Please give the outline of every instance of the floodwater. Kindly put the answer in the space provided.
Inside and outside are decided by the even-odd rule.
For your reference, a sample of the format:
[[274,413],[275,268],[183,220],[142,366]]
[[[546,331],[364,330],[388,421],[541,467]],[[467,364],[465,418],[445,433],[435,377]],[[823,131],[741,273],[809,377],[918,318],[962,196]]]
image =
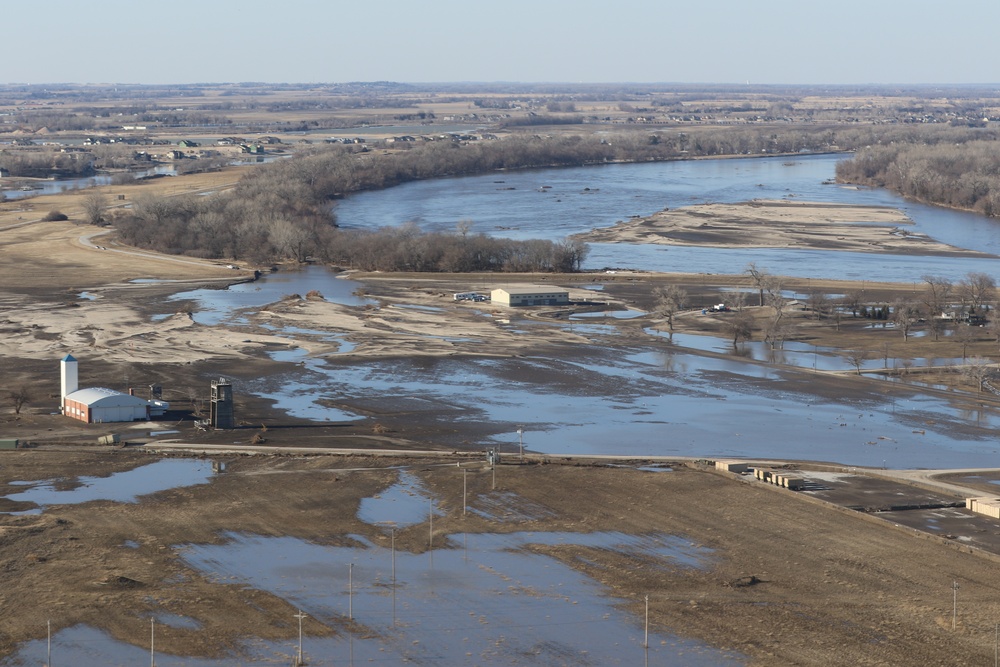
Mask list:
[[[45,180],[37,180],[32,182],[32,190],[1,190],[0,194],[9,199],[18,199],[31,196],[57,194],[64,192],[87,189],[92,187],[110,185],[113,179],[111,175],[97,175],[93,176],[67,179]],[[135,173],[134,177],[138,179],[147,178],[154,176],[172,176],[177,174],[174,166],[160,166],[152,169]]]
[[338,278],[336,274],[321,266],[310,266],[298,271],[271,274],[260,280],[233,285],[224,290],[210,289],[201,289],[177,293],[168,298],[168,302],[194,301],[193,321],[206,325],[214,325],[238,316],[240,311],[259,308],[265,305],[281,301],[284,296],[295,294],[303,297],[312,290],[319,291],[325,300],[343,305],[354,306],[374,305],[374,301],[355,294],[363,285],[350,280]]
[[[230,534],[223,545],[188,545],[181,550],[184,561],[219,582],[249,584],[278,596],[321,622],[336,622],[351,618],[365,631],[332,640],[307,639],[304,646],[310,665],[364,664],[372,660],[429,664],[545,664],[632,665],[644,660],[642,619],[624,612],[599,584],[555,559],[528,551],[529,545],[571,546],[639,555],[659,562],[663,577],[682,576],[685,569],[711,565],[711,552],[676,536],[655,533],[638,537],[616,533],[516,533],[507,535],[457,534],[427,553],[413,554],[392,549],[387,538],[376,544],[355,535],[356,547],[323,546],[295,539]],[[649,664],[744,665],[746,658],[669,635],[650,635]]]
[[82,476],[71,480],[49,480],[42,482],[20,482],[15,485],[30,487],[23,491],[7,495],[6,499],[11,501],[33,503],[40,507],[30,513],[40,513],[47,506],[56,505],[79,504],[97,500],[131,503],[138,502],[138,497],[170,489],[208,483],[213,475],[212,462],[187,459],[161,459],[128,471],[115,473],[105,477]]
[[[295,345],[296,338],[323,334],[309,329],[272,329],[289,340],[289,349],[271,352],[272,359],[287,362],[287,372],[245,383],[240,389],[274,401],[279,410],[318,422],[356,420],[365,416],[348,406],[374,402],[403,405],[443,424],[486,423],[494,435],[478,444],[517,451],[517,424],[526,426],[525,448],[542,453],[753,457],[828,460],[847,464],[904,467],[990,466],[1000,450],[1000,415],[988,405],[961,408],[948,394],[918,395],[913,388],[886,381],[882,387],[861,388],[857,398],[841,398],[813,385],[810,370],[851,370],[850,363],[830,350],[790,341],[780,351],[755,341],[739,346],[744,358],[717,359],[699,355],[699,351],[730,352],[731,344],[723,339],[675,334],[674,345],[650,331],[649,344],[616,353],[601,343],[616,332],[612,321],[633,311],[577,319],[562,325],[589,339],[573,361],[539,357],[415,359],[354,361],[344,341],[339,354],[313,359]],[[840,156],[812,156],[793,159],[761,159],[700,161],[504,173],[504,190],[497,190],[496,175],[420,182],[351,196],[338,205],[340,223],[349,228],[416,220],[426,229],[450,229],[458,219],[472,218],[483,232],[554,239],[630,216],[702,201],[733,201],[790,195],[809,200],[900,206],[916,221],[915,230],[968,247],[1000,251],[1000,225],[979,216],[906,203],[886,192],[826,185]],[[972,270],[1000,270],[1000,260],[890,256],[788,249],[762,251],[617,245],[614,264],[667,270],[732,272],[752,261],[774,273],[880,280],[916,280],[926,272],[960,277]],[[288,294],[319,290],[327,299],[350,306],[372,305],[357,292],[361,286],[316,266],[298,273],[277,273],[227,290],[202,290],[175,295],[174,300],[193,299],[195,320],[207,324],[240,320],[241,309],[257,309]],[[551,325],[523,318],[501,326],[511,333]],[[886,363],[874,353],[862,370],[876,370]],[[937,366],[955,360],[925,359],[913,363]],[[688,251],[694,264],[674,261]]]
[[[292,538],[229,534],[222,545],[186,545],[179,548],[184,562],[224,584],[243,583],[274,594],[305,613],[303,651],[309,665],[359,665],[377,663],[516,665],[531,664],[611,665],[678,664],[695,667],[747,664],[747,657],[662,633],[650,633],[648,654],[643,648],[644,620],[629,613],[596,582],[554,558],[529,551],[530,545],[580,547],[596,552],[612,550],[657,563],[662,577],[683,576],[686,569],[711,567],[713,552],[677,536],[659,533],[638,536],[610,533],[570,533],[456,534],[427,554],[411,554],[355,536],[356,547],[324,546]],[[150,648],[118,642],[100,630],[76,625],[53,634],[52,663],[96,667],[141,664],[150,657]],[[155,663],[161,667],[214,667],[250,664],[289,664],[297,650],[297,641],[271,642],[247,641],[237,654],[217,661],[155,653]],[[152,628],[148,618],[135,618],[136,637],[148,640],[156,625],[195,632],[201,628],[196,620],[175,614],[156,613]],[[3,667],[42,664],[46,658],[46,639],[23,643],[15,654],[1,661]],[[357,629],[332,638],[310,637],[309,626],[314,620],[335,627],[353,619]]]
[[435,507],[434,499],[419,479],[408,472],[401,470],[399,480],[395,484],[377,496],[362,499],[357,516],[366,523],[401,528],[418,524],[428,519],[429,515],[439,516],[443,513]]
[[666,456],[716,456],[828,460],[853,465],[879,465],[886,460],[891,467],[980,467],[992,465],[1000,449],[996,439],[1000,416],[988,405],[968,414],[946,397],[924,395],[887,381],[884,388],[860,389],[859,399],[838,398],[810,392],[809,375],[778,366],[702,356],[676,348],[657,346],[620,354],[597,345],[579,347],[579,362],[533,356],[505,359],[410,359],[352,361],[310,359],[269,396],[282,396],[279,407],[319,421],[361,417],[316,402],[319,397],[334,396],[348,404],[375,401],[422,405],[423,418],[440,420],[442,424],[493,423],[498,433],[489,442],[512,452],[518,448],[517,424],[525,425],[524,445],[527,450],[555,454],[604,454]]

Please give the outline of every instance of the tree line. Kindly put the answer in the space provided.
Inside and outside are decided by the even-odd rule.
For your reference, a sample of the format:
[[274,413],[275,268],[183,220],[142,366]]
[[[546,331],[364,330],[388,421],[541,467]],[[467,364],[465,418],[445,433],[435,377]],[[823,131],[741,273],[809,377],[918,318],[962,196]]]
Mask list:
[[[559,270],[569,264],[580,265],[578,250],[558,243],[541,252],[542,241],[529,250],[523,242],[503,241],[507,249],[498,253],[485,238],[460,235],[465,245],[456,245],[450,235],[419,234],[420,241],[442,249],[425,255],[436,260],[415,259],[410,250],[390,251],[397,238],[415,239],[414,228],[347,233],[337,229],[333,203],[349,193],[385,188],[413,180],[482,174],[502,170],[680,159],[699,156],[787,153],[841,149],[872,139],[872,129],[763,131],[741,127],[695,132],[626,132],[604,135],[512,136],[501,140],[465,142],[451,139],[417,142],[392,150],[373,150],[363,145],[335,145],[311,148],[290,158],[259,166],[248,172],[232,190],[209,197],[158,198],[149,196],[138,197],[131,209],[118,211],[112,221],[126,243],[174,254],[265,263],[287,259],[300,261],[310,257],[362,266],[406,266],[410,270],[460,270],[440,267],[468,266],[470,270],[511,270],[524,265],[530,270]],[[408,258],[374,261],[366,234],[380,237],[385,257]],[[893,136],[891,132],[881,132],[881,138]]]
[[991,217],[1000,217],[1000,153],[997,134],[990,130],[977,131],[965,130],[943,133],[936,138],[941,140],[931,143],[897,143],[872,145],[859,150],[853,158],[837,163],[836,174],[838,181],[886,188],[903,196],[928,203],[972,211]]

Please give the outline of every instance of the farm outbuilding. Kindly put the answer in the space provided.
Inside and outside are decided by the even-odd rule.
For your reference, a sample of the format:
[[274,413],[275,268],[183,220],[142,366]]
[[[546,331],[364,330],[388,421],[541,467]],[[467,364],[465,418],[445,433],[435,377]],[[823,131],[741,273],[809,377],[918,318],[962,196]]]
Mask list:
[[511,287],[494,289],[491,293],[491,299],[494,304],[510,306],[564,305],[569,303],[569,292],[565,289],[549,286],[525,286],[521,287]]
[[100,387],[78,389],[78,361],[71,355],[67,355],[61,362],[61,404],[62,412],[65,416],[88,423],[130,422],[163,416],[169,408],[169,403],[158,399],[146,400],[132,395],[131,390],[127,393]]
[[128,422],[149,419],[149,402],[138,397],[106,388],[86,388],[65,395],[63,412],[66,416],[90,423]]

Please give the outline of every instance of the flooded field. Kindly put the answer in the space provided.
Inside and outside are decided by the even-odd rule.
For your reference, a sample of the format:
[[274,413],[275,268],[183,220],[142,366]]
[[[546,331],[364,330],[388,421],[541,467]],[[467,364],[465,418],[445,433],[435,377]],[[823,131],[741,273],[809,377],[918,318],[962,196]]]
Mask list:
[[114,473],[106,477],[83,476],[73,479],[48,480],[44,482],[11,482],[15,486],[25,486],[26,490],[8,495],[3,499],[14,503],[34,505],[34,509],[19,511],[14,514],[39,513],[49,506],[56,505],[78,504],[99,500],[134,503],[142,496],[173,488],[209,483],[213,473],[212,461],[204,461],[181,459],[165,459],[155,461],[126,472]]
[[[530,552],[530,545],[562,545],[640,553],[663,562],[663,568],[700,566],[710,556],[671,536],[655,535],[639,538],[617,534],[514,534],[504,535],[450,535],[446,545],[423,554],[398,553],[359,537],[355,548],[324,547],[290,539],[232,535],[221,547],[185,546],[184,560],[221,581],[247,583],[280,596],[315,619],[350,618],[360,630],[335,640],[310,640],[303,644],[312,664],[362,664],[389,656],[401,662],[448,664],[562,664],[625,665],[644,659],[641,621],[619,611],[592,581],[556,561]],[[650,636],[649,660],[662,661],[682,660],[685,665],[742,665],[744,659],[670,636]]]

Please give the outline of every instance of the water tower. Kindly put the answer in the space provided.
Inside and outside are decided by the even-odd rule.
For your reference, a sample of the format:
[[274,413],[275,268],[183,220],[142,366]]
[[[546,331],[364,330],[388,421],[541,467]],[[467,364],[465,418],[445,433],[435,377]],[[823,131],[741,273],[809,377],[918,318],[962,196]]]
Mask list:
[[211,384],[211,412],[210,416],[211,426],[216,429],[231,429],[235,428],[232,386],[229,380],[221,378],[217,380],[213,380]]

